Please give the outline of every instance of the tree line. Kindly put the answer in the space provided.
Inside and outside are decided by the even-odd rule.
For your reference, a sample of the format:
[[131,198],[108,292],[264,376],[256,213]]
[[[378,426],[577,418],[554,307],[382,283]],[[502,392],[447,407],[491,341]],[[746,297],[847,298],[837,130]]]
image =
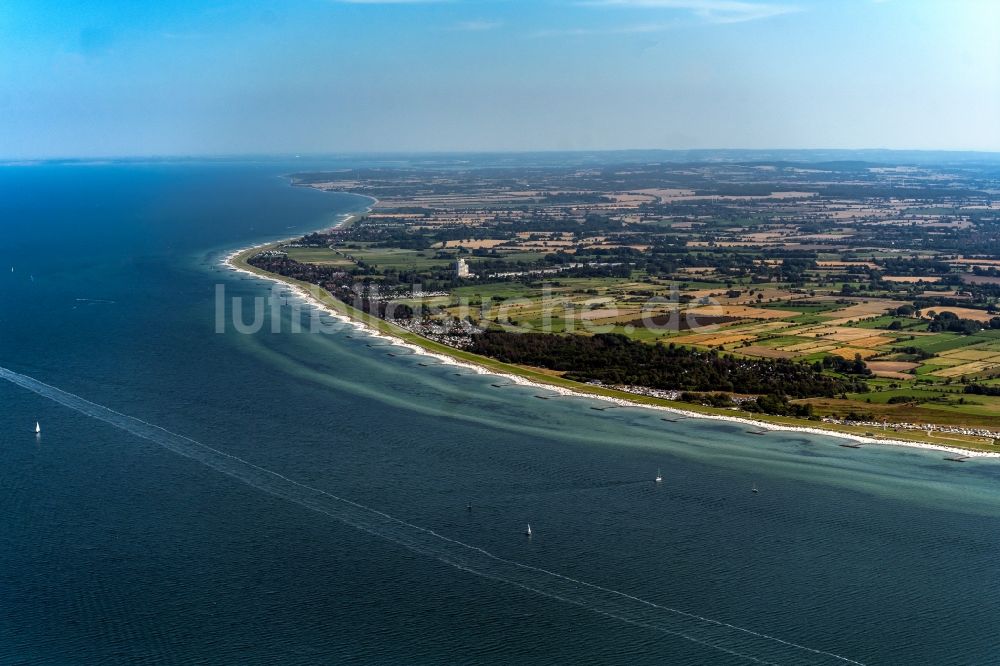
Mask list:
[[831,397],[844,393],[865,391],[867,386],[860,379],[837,376],[824,372],[822,366],[781,359],[746,359],[711,351],[701,351],[669,344],[646,344],[619,334],[600,334],[592,336],[537,333],[518,333],[496,330],[488,330],[474,337],[469,351],[507,362],[563,371],[568,379],[587,382],[599,381],[606,384],[631,385],[667,390],[729,392],[793,397]]

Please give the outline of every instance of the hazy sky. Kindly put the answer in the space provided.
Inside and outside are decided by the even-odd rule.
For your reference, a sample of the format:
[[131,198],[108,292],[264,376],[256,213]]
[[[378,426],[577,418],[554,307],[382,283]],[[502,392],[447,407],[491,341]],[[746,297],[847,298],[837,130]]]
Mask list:
[[507,150],[637,148],[900,148],[1000,150],[1000,0],[438,0],[125,1],[5,0],[0,3],[0,157],[97,156],[427,150]]

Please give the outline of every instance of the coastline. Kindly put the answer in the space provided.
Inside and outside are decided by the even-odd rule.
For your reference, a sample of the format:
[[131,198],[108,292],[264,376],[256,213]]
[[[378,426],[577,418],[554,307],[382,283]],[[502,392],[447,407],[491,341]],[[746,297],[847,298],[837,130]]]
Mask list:
[[[949,454],[957,458],[1000,458],[1000,452],[910,440],[868,436],[832,427],[812,427],[743,416],[684,408],[668,405],[666,400],[638,395],[603,387],[567,386],[570,382],[520,368],[451,348],[420,337],[383,320],[373,318],[336,299],[317,286],[258,269],[246,262],[254,254],[298,237],[289,239],[271,241],[234,250],[224,256],[221,263],[228,270],[281,284],[311,305],[328,315],[356,328],[365,334],[448,365],[498,377],[519,385],[531,387],[569,397],[582,397],[605,401],[616,407],[633,407],[653,409],[681,417],[723,421],[764,430],[793,432],[844,439],[856,445],[879,445],[903,447]],[[367,196],[374,203],[364,212],[347,214],[340,222],[323,230],[345,226],[371,210],[378,200]]]

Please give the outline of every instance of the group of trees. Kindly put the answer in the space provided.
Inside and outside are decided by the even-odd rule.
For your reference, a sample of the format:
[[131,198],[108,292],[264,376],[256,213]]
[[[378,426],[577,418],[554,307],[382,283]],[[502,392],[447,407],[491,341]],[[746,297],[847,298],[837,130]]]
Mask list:
[[967,335],[977,333],[985,328],[996,329],[1000,329],[1000,317],[993,317],[989,322],[982,322],[977,320],[961,318],[957,315],[948,311],[935,313],[927,328],[928,332],[955,332]]
[[[739,402],[739,407],[746,411],[753,412],[807,418],[813,417],[814,410],[812,405],[808,403],[791,403],[785,395],[771,394]],[[683,392],[680,397],[681,401],[723,408],[732,407],[738,404],[728,393],[705,393]]]
[[819,369],[826,368],[840,373],[854,375],[871,376],[872,372],[865,363],[860,354],[855,354],[853,360],[849,360],[840,356],[834,355],[830,355],[823,358],[822,361],[816,363]]
[[[928,332],[954,332],[964,334],[973,334],[985,329],[1000,329],[1000,316],[995,316],[985,322],[978,320],[962,318],[950,311],[935,312],[931,310],[925,310],[931,318],[927,328]],[[896,316],[910,317],[920,313],[920,309],[935,305],[933,303],[919,301],[912,305],[904,305],[891,311]],[[989,306],[985,312],[992,313],[997,311],[995,306]],[[951,305],[960,306],[958,301],[953,300]],[[889,327],[895,330],[902,329],[901,325],[897,327]]]
[[933,357],[935,354],[919,347],[913,346],[900,346],[891,348],[893,352],[905,354],[913,358],[911,360],[925,360]]
[[565,372],[567,378],[582,381],[598,381],[608,384],[636,385],[659,389],[687,391],[715,391],[782,396],[797,398],[822,396],[830,397],[847,392],[860,392],[866,389],[864,381],[824,373],[822,367],[781,359],[745,359],[710,351],[700,351],[668,344],[646,344],[618,334],[601,334],[592,336],[513,332],[489,330],[474,337],[469,351],[507,362],[548,368]]
[[968,394],[991,396],[1000,396],[1000,386],[993,386],[973,383],[965,386],[964,392]]
[[742,406],[746,411],[803,418],[813,417],[813,406],[809,403],[791,403],[785,395],[772,394],[757,397],[754,401],[745,402]]

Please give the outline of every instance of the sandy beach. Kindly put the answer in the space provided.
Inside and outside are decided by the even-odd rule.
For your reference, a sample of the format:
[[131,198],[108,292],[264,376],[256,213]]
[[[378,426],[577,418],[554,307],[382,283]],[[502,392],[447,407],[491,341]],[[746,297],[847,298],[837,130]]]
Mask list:
[[[480,374],[496,376],[517,384],[565,396],[588,398],[607,402],[618,407],[634,407],[654,410],[682,417],[730,422],[764,430],[795,432],[819,436],[833,437],[864,445],[899,446],[939,452],[962,458],[1000,458],[1000,452],[983,451],[897,439],[868,437],[834,430],[778,424],[746,417],[704,413],[662,405],[653,405],[618,397],[590,393],[535,381],[516,374],[502,372],[436,352],[375,329],[364,322],[354,319],[332,309],[301,287],[275,274],[252,271],[236,264],[237,257],[252,250],[264,249],[283,241],[274,241],[233,250],[222,259],[222,265],[229,270],[283,285],[309,305],[373,338],[381,339],[393,345],[452,366]],[[332,228],[336,228],[355,215],[350,215]]]

